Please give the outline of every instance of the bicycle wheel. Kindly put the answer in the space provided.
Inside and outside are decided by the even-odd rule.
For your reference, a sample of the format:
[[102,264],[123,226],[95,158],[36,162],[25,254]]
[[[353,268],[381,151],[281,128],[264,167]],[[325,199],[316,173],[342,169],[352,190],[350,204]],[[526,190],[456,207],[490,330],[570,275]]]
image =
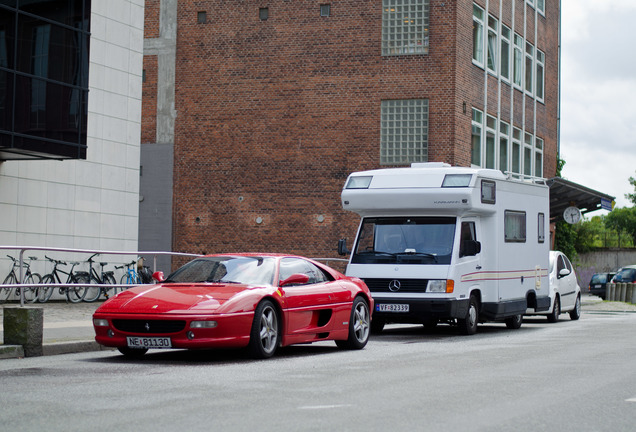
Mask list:
[[[83,286],[70,286],[66,288],[66,293],[68,301],[72,303],[76,303],[81,302],[84,298],[86,294],[87,287]],[[89,284],[90,280],[87,273],[81,274],[73,274],[71,278],[71,283],[76,284]]]
[[[107,299],[108,299],[111,294],[111,290],[112,290],[112,294],[113,296],[117,294],[118,290],[122,288],[115,286],[111,288],[110,287],[104,288],[103,289],[104,294]],[[107,284],[113,285],[117,285],[116,279],[115,278],[113,274],[109,273],[108,273],[104,275],[104,283]]]
[[[38,297],[38,287],[23,287],[20,289],[24,290],[24,298],[26,302],[33,303],[37,301]],[[40,282],[35,280],[32,274],[27,276],[25,280],[25,284],[34,284]]]
[[[49,300],[53,293],[55,288],[50,286],[43,286],[38,289],[38,301],[43,303]],[[43,277],[42,281],[42,285],[46,285],[55,283],[55,280],[53,274],[48,274]]]
[[[94,302],[98,300],[102,292],[102,288],[98,286],[97,287],[91,286],[85,288],[85,292],[84,297],[81,299],[86,302]],[[100,284],[100,281],[93,276],[91,276],[90,281],[91,284]]]
[[[12,287],[0,287],[0,302],[3,302],[9,299],[9,298],[13,292],[14,288]],[[3,285],[13,284],[17,284],[17,279],[13,273],[11,273],[3,280]]]

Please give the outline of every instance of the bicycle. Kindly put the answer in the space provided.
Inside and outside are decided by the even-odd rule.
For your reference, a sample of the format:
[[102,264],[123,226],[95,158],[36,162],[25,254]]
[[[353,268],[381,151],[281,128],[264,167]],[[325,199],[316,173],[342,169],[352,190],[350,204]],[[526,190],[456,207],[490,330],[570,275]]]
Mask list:
[[[66,262],[45,256],[45,258],[54,264],[52,271],[42,278],[42,285],[53,284],[62,284],[60,277],[58,273],[67,274],[66,284],[82,284],[86,285],[91,281],[88,273],[83,271],[73,272],[73,268],[81,263],[77,262],[71,262],[71,270],[67,272],[58,268],[58,265],[68,265]],[[72,303],[77,303],[81,301],[86,294],[86,286],[68,286],[59,288],[59,293],[62,295],[66,294],[68,301]],[[45,302],[49,300],[55,288],[51,286],[42,286],[38,292],[38,301]]]
[[138,285],[142,283],[141,279],[139,275],[135,269],[137,266],[137,260],[132,260],[130,263],[114,267],[117,269],[121,269],[126,268],[126,272],[122,276],[120,279],[120,285]]
[[[97,273],[93,266],[94,260],[92,259],[100,253],[95,253],[89,257],[87,261],[90,267],[89,273],[90,275],[90,283],[93,284],[93,283],[103,285],[109,284],[112,285],[116,285],[117,283],[114,277],[114,271],[104,271],[104,267],[109,263],[100,262],[101,269],[101,273]],[[102,293],[104,294],[105,298],[109,297],[108,291],[112,289],[116,289],[116,287],[103,287],[87,287],[85,297],[84,295],[83,301],[88,302],[94,302],[98,300]]]
[[[4,280],[2,285],[14,285],[18,283],[18,278],[16,270],[19,269],[20,265],[19,260],[9,255],[7,255],[13,262],[11,270]],[[19,298],[24,288],[24,297],[25,301],[32,303],[37,300],[38,287],[15,287],[15,293]],[[26,284],[37,284],[41,283],[42,277],[37,273],[32,273],[30,269],[30,262],[23,262],[23,268],[25,269],[23,283]],[[6,301],[14,291],[14,287],[0,287],[0,302]],[[32,261],[37,259],[37,257],[28,257]]]

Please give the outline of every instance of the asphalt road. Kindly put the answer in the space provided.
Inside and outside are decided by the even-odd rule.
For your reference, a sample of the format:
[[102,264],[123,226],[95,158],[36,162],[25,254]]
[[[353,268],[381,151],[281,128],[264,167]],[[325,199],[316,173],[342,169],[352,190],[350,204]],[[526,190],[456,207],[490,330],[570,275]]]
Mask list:
[[0,424],[3,431],[123,431],[276,430],[423,431],[532,431],[552,429],[562,431],[634,431],[636,403],[636,313],[587,312],[576,323],[563,314],[560,322],[551,325],[541,318],[526,320],[520,330],[510,330],[499,324],[480,325],[477,336],[459,336],[446,325],[429,332],[418,326],[389,326],[382,335],[374,337],[363,351],[339,351],[333,342],[285,348],[271,360],[253,361],[234,351],[208,352],[154,351],[141,360],[127,361],[114,350],[0,361]]

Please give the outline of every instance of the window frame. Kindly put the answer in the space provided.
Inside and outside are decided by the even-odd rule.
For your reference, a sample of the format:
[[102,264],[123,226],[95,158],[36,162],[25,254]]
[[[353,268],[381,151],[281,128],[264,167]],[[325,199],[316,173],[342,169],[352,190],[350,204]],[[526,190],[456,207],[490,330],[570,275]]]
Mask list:
[[429,99],[390,99],[381,101],[380,126],[380,165],[409,165],[414,162],[428,162],[428,145]]
[[[525,211],[511,210],[504,210],[504,241],[507,243],[527,243],[527,215]],[[514,237],[513,234],[519,234],[519,237]]]
[[430,0],[383,0],[382,5],[381,56],[386,57],[404,55],[427,55],[429,51],[430,2]]
[[[483,118],[484,112],[475,108],[472,108],[471,133],[471,165],[476,166],[481,166],[482,156],[482,145],[484,130]],[[475,141],[475,137],[479,137],[477,141]],[[475,163],[477,158],[479,163]],[[478,130],[478,134],[474,133]]]
[[[485,30],[486,28],[484,16],[486,16],[485,10],[473,2],[473,50],[472,59],[473,63],[482,68],[485,68]],[[476,42],[476,34],[479,34],[479,40]],[[481,17],[476,15],[477,11],[481,13]]]
[[[535,99],[540,102],[544,104],[545,92],[545,53],[538,49],[536,49],[535,74]],[[539,93],[539,88],[541,90]]]
[[[499,73],[502,80],[508,83],[510,82],[511,73],[511,43],[510,36],[512,33],[511,29],[507,26],[501,22],[500,45],[500,58]],[[504,66],[504,58],[506,59],[506,63]],[[507,36],[504,34],[507,33]]]
[[523,37],[515,33],[513,37],[513,78],[512,76],[513,87],[523,91],[524,77],[524,64]]
[[499,20],[488,13],[488,16],[486,46],[486,62],[487,70],[494,75],[498,75],[499,66],[498,62],[499,56]]

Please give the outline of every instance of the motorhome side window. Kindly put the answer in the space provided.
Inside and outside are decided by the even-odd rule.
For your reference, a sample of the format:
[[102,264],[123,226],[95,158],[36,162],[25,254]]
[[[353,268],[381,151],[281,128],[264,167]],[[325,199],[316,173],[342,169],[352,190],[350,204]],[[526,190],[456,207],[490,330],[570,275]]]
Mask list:
[[545,240],[545,217],[544,213],[539,213],[538,216],[538,242],[542,244]]
[[504,216],[504,222],[505,242],[526,242],[526,212],[506,210]]
[[367,218],[363,220],[356,246],[352,258],[352,263],[367,264],[373,263],[382,264],[450,264],[455,233],[456,217],[385,217],[383,218]]
[[481,202],[487,204],[496,204],[496,184],[494,181],[482,180],[481,185]]
[[473,244],[477,241],[476,234],[475,226],[475,222],[462,222],[461,227],[461,233],[460,244],[459,257],[462,257],[476,254],[475,247]]

